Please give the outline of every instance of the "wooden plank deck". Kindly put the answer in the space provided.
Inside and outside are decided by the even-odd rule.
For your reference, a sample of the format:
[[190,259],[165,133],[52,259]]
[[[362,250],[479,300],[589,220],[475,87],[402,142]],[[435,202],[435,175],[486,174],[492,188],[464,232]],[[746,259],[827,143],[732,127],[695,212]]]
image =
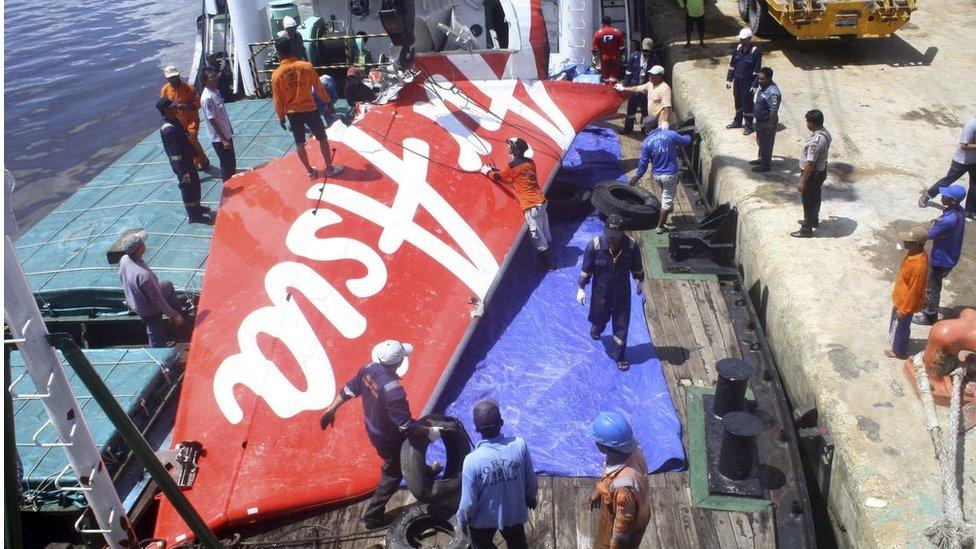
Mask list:
[[[740,356],[740,351],[719,282],[715,280],[648,279],[645,288],[647,299],[645,311],[654,344],[657,349],[673,402],[683,425],[685,421],[685,385],[715,386],[714,365],[720,358]],[[641,548],[714,548],[775,547],[775,521],[770,511],[746,514],[696,508],[691,505],[688,472],[682,471],[650,475],[652,520],[641,544]],[[582,478],[540,477],[539,508],[531,512],[527,530],[530,547],[567,549],[591,547],[598,517],[585,506],[596,479]],[[343,548],[382,546],[385,531],[371,533],[364,531],[359,521],[365,502],[361,501],[330,511],[313,513],[290,521],[287,526],[278,521],[276,530],[248,536],[248,541],[270,543],[305,538],[317,532],[333,540],[316,547]],[[694,224],[695,217],[688,193],[680,186],[671,221],[679,226]],[[621,136],[622,156],[625,168],[635,169],[640,141],[635,135]],[[412,502],[412,497],[402,490],[387,508],[392,510]],[[659,195],[659,190],[645,180],[642,185]],[[504,547],[501,537],[496,536],[496,545]],[[619,129],[620,123],[612,123],[612,127]]]

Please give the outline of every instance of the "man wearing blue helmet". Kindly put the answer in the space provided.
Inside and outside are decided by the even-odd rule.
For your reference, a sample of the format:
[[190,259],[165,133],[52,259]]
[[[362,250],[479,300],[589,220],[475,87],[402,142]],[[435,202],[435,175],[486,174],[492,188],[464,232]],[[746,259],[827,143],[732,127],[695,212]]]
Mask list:
[[939,188],[942,203],[945,207],[940,217],[932,222],[932,226],[928,230],[928,239],[933,241],[930,255],[929,268],[926,285],[926,296],[924,308],[912,318],[913,323],[921,325],[931,325],[937,321],[940,298],[943,281],[958,263],[961,255],[965,226],[965,214],[962,205],[966,192],[961,185],[950,185]]
[[589,428],[590,435],[594,437],[597,447],[606,457],[604,471],[590,498],[590,508],[601,508],[600,519],[594,543],[594,548],[607,549],[629,549],[638,547],[650,519],[649,487],[647,481],[647,463],[626,418],[616,412],[600,412]]

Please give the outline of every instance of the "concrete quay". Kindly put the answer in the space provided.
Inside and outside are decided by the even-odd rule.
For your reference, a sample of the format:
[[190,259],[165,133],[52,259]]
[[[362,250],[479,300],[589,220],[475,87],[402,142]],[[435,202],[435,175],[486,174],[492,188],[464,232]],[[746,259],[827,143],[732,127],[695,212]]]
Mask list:
[[[922,530],[942,513],[939,469],[914,388],[902,372],[903,361],[885,358],[893,279],[904,253],[896,249],[898,231],[929,222],[940,214],[934,206],[921,210],[915,203],[921,189],[945,175],[963,123],[976,112],[976,3],[950,0],[921,1],[910,23],[890,39],[803,42],[787,38],[757,42],[784,96],[771,173],[753,174],[747,162],[756,157],[755,138],[724,127],[733,117],[733,96],[725,87],[725,74],[741,23],[734,0],[706,2],[706,46],[684,46],[684,15],[673,0],[648,0],[655,41],[666,49],[676,108],[681,119],[694,118],[702,139],[702,175],[713,204],[728,202],[739,210],[738,261],[760,312],[792,404],[799,411],[815,408],[821,425],[828,426],[835,447],[825,492],[839,544],[854,547],[929,547]],[[812,107],[822,109],[833,138],[820,232],[810,240],[790,237],[802,213],[796,183],[799,171],[797,156],[807,134],[803,114]],[[942,313],[954,318],[964,306],[976,306],[976,224],[968,223],[963,259],[948,278],[942,294]],[[976,428],[962,442],[965,463],[957,478],[964,495],[964,514],[976,521]],[[922,349],[929,329],[912,326],[912,351]],[[946,409],[940,409],[942,424],[946,426]]]

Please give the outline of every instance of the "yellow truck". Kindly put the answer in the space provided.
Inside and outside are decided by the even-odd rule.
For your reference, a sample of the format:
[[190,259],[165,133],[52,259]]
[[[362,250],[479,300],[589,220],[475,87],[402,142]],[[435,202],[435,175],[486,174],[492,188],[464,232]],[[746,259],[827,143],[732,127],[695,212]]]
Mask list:
[[757,36],[767,36],[780,34],[784,31],[800,39],[819,39],[832,37],[861,38],[887,37],[909,21],[912,12],[918,8],[915,0],[738,0],[739,14]]

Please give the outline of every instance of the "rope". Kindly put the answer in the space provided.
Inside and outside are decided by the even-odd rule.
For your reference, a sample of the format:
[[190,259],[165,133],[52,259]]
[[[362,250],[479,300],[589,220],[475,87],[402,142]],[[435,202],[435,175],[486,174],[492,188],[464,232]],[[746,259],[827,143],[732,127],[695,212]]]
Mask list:
[[914,355],[913,364],[916,375],[916,382],[925,415],[926,428],[931,436],[936,456],[939,461],[942,478],[943,508],[943,515],[925,529],[924,533],[934,545],[942,549],[954,549],[973,542],[976,537],[976,525],[965,522],[961,506],[960,495],[956,484],[957,447],[960,436],[960,416],[962,385],[965,367],[956,367],[951,375],[953,381],[950,408],[948,441],[943,440],[929,381],[922,359],[924,351]]

